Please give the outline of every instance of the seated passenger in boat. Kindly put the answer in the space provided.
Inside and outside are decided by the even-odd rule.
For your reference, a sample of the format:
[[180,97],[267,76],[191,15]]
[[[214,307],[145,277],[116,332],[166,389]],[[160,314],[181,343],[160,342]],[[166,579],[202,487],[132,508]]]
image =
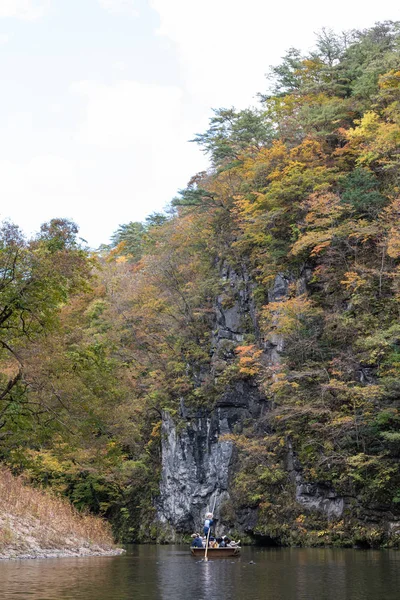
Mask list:
[[226,544],[223,538],[221,537],[217,538],[216,537],[217,544],[218,542],[218,547],[226,547]]
[[225,542],[225,546],[228,547],[236,547],[240,545],[240,540],[237,542],[233,540],[232,540],[227,536],[223,536],[223,541]]
[[203,548],[203,543],[202,539],[198,533],[196,533],[191,536],[193,539],[191,546],[194,547],[199,548]]

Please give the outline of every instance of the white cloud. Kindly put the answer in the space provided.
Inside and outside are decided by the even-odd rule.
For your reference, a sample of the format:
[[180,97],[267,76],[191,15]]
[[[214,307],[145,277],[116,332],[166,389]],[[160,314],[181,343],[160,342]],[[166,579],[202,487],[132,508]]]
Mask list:
[[176,44],[188,88],[198,100],[215,107],[235,105],[239,107],[255,104],[255,94],[266,89],[265,74],[270,64],[276,64],[289,47],[294,46],[307,50],[313,44],[315,37],[314,32],[325,26],[331,27],[338,31],[372,26],[375,21],[395,18],[393,0],[382,0],[377,4],[364,3],[360,11],[360,2],[349,2],[345,0],[337,0],[333,3],[322,3],[318,0],[311,0],[280,2],[269,2],[258,0],[178,0],[150,0],[150,4],[160,15],[159,34],[166,36]]
[[[74,134],[73,143],[97,163],[93,173],[97,178],[95,185],[90,181],[90,197],[97,201],[96,218],[109,235],[119,224],[133,220],[142,220],[150,213],[163,208],[173,197],[179,188],[184,186],[196,170],[204,169],[206,162],[195,145],[186,142],[192,137],[195,125],[185,118],[185,107],[183,91],[179,87],[146,84],[129,80],[123,80],[111,85],[90,81],[75,82],[71,87],[71,93],[84,99],[86,106],[86,116]],[[103,234],[99,242],[107,240],[107,234]]]
[[[41,223],[48,220],[54,216],[64,216],[72,218],[87,201],[85,195],[79,187],[77,175],[77,165],[62,157],[50,155],[42,155],[23,162],[16,162],[8,160],[0,160],[0,194],[3,199],[0,219],[10,219],[16,222],[29,234],[38,229]],[[25,207],[22,213],[20,209],[21,205]]]
[[149,149],[157,152],[160,147],[168,147],[171,142],[171,137],[175,140],[182,137],[182,91],[177,87],[145,84],[127,80],[110,85],[88,81],[78,82],[71,86],[71,93],[85,97],[87,104],[86,118],[76,134],[76,138],[79,142],[96,146],[106,149],[122,149],[137,148],[140,154]]
[[3,33],[1,34],[0,35],[0,45],[4,45],[8,43],[10,40],[12,35]]
[[47,11],[50,5],[50,0],[0,0],[0,18],[11,17],[26,20],[35,20],[41,18]]
[[63,110],[63,108],[62,104],[58,103],[51,103],[49,107],[50,114],[51,113],[57,115],[57,114],[61,114]]
[[268,66],[273,49],[271,42],[271,21],[274,17],[272,4],[255,0],[240,1],[234,0],[202,0],[202,2],[189,2],[182,0],[149,0],[160,16],[160,27],[158,33],[166,36],[175,42],[183,69],[187,85],[198,101],[214,106],[247,105],[252,102],[253,97],[264,83],[264,74]]
[[[59,153],[36,155],[34,145],[23,159],[15,151],[11,160],[6,153],[0,163],[0,196],[3,200],[0,212],[0,220],[9,218],[19,224],[28,234],[38,229],[41,223],[55,216],[71,218],[79,224],[81,235],[94,247],[107,241],[119,224],[135,220],[143,220],[147,215],[164,207],[176,193],[177,189],[184,186],[195,171],[204,168],[205,161],[195,145],[187,143],[196,127],[184,118],[185,106],[183,93],[180,87],[144,84],[126,79],[111,85],[93,81],[75,82],[70,89],[74,102],[80,101],[84,117],[72,132],[58,140]],[[15,127],[6,133],[11,138],[24,139],[37,135],[26,115],[14,114]],[[53,110],[58,111],[61,107],[54,105]]]
[[137,0],[99,0],[101,5],[107,10],[115,14],[127,14],[135,17],[139,15],[139,11],[137,7]]
[[126,63],[123,61],[118,61],[114,63],[113,63],[112,67],[116,70],[122,72],[126,70]]

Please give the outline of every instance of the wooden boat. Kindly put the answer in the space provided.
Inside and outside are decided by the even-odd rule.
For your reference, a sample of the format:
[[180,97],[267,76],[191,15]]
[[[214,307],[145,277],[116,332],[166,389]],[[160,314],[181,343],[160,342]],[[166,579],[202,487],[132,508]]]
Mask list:
[[[211,559],[212,558],[221,558],[236,557],[240,555],[241,548],[238,546],[234,547],[221,547],[215,548],[209,547],[207,553],[207,557]],[[191,547],[191,552],[193,556],[201,557],[205,557],[205,548]]]

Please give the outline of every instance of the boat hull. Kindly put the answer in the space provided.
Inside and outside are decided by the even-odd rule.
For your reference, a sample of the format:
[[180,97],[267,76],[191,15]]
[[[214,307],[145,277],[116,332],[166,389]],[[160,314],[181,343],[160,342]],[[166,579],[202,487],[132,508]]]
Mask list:
[[[236,557],[240,555],[240,547],[227,547],[223,548],[208,548],[207,555],[208,558],[221,558]],[[205,548],[201,548],[191,547],[191,555],[199,557],[205,557]]]

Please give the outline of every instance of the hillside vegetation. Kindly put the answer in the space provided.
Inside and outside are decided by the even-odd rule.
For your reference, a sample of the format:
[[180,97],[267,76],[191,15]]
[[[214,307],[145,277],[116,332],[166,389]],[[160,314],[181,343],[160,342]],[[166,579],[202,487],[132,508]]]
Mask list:
[[[381,23],[367,30],[338,35],[326,29],[317,37],[315,50],[306,55],[292,48],[279,65],[270,69],[267,92],[259,94],[259,107],[240,111],[228,107],[215,110],[207,131],[194,137],[211,159],[210,170],[196,174],[163,215],[151,215],[145,222],[121,225],[110,245],[91,257],[79,246],[73,225],[57,220],[44,227],[39,238],[26,242],[11,226],[4,226],[0,251],[2,274],[0,325],[3,391],[0,395],[0,452],[3,462],[67,497],[77,506],[110,518],[118,535],[125,540],[145,540],[156,534],[152,525],[160,468],[160,411],[167,409],[178,419],[179,405],[211,409],[229,384],[244,379],[253,381],[270,403],[270,412],[231,437],[239,456],[231,489],[230,520],[243,506],[258,508],[258,531],[282,544],[397,544],[400,500],[400,379],[400,46],[399,23]],[[294,500],[293,484],[284,465],[290,447],[308,482],[330,486],[353,506],[341,520],[305,512]],[[217,355],[212,344],[217,301],[229,309],[242,293],[221,276],[228,266],[250,283],[254,312],[244,317],[241,341],[227,340]],[[278,275],[286,282],[286,293],[277,299],[269,294]],[[278,360],[266,360],[268,348],[280,346]]]

